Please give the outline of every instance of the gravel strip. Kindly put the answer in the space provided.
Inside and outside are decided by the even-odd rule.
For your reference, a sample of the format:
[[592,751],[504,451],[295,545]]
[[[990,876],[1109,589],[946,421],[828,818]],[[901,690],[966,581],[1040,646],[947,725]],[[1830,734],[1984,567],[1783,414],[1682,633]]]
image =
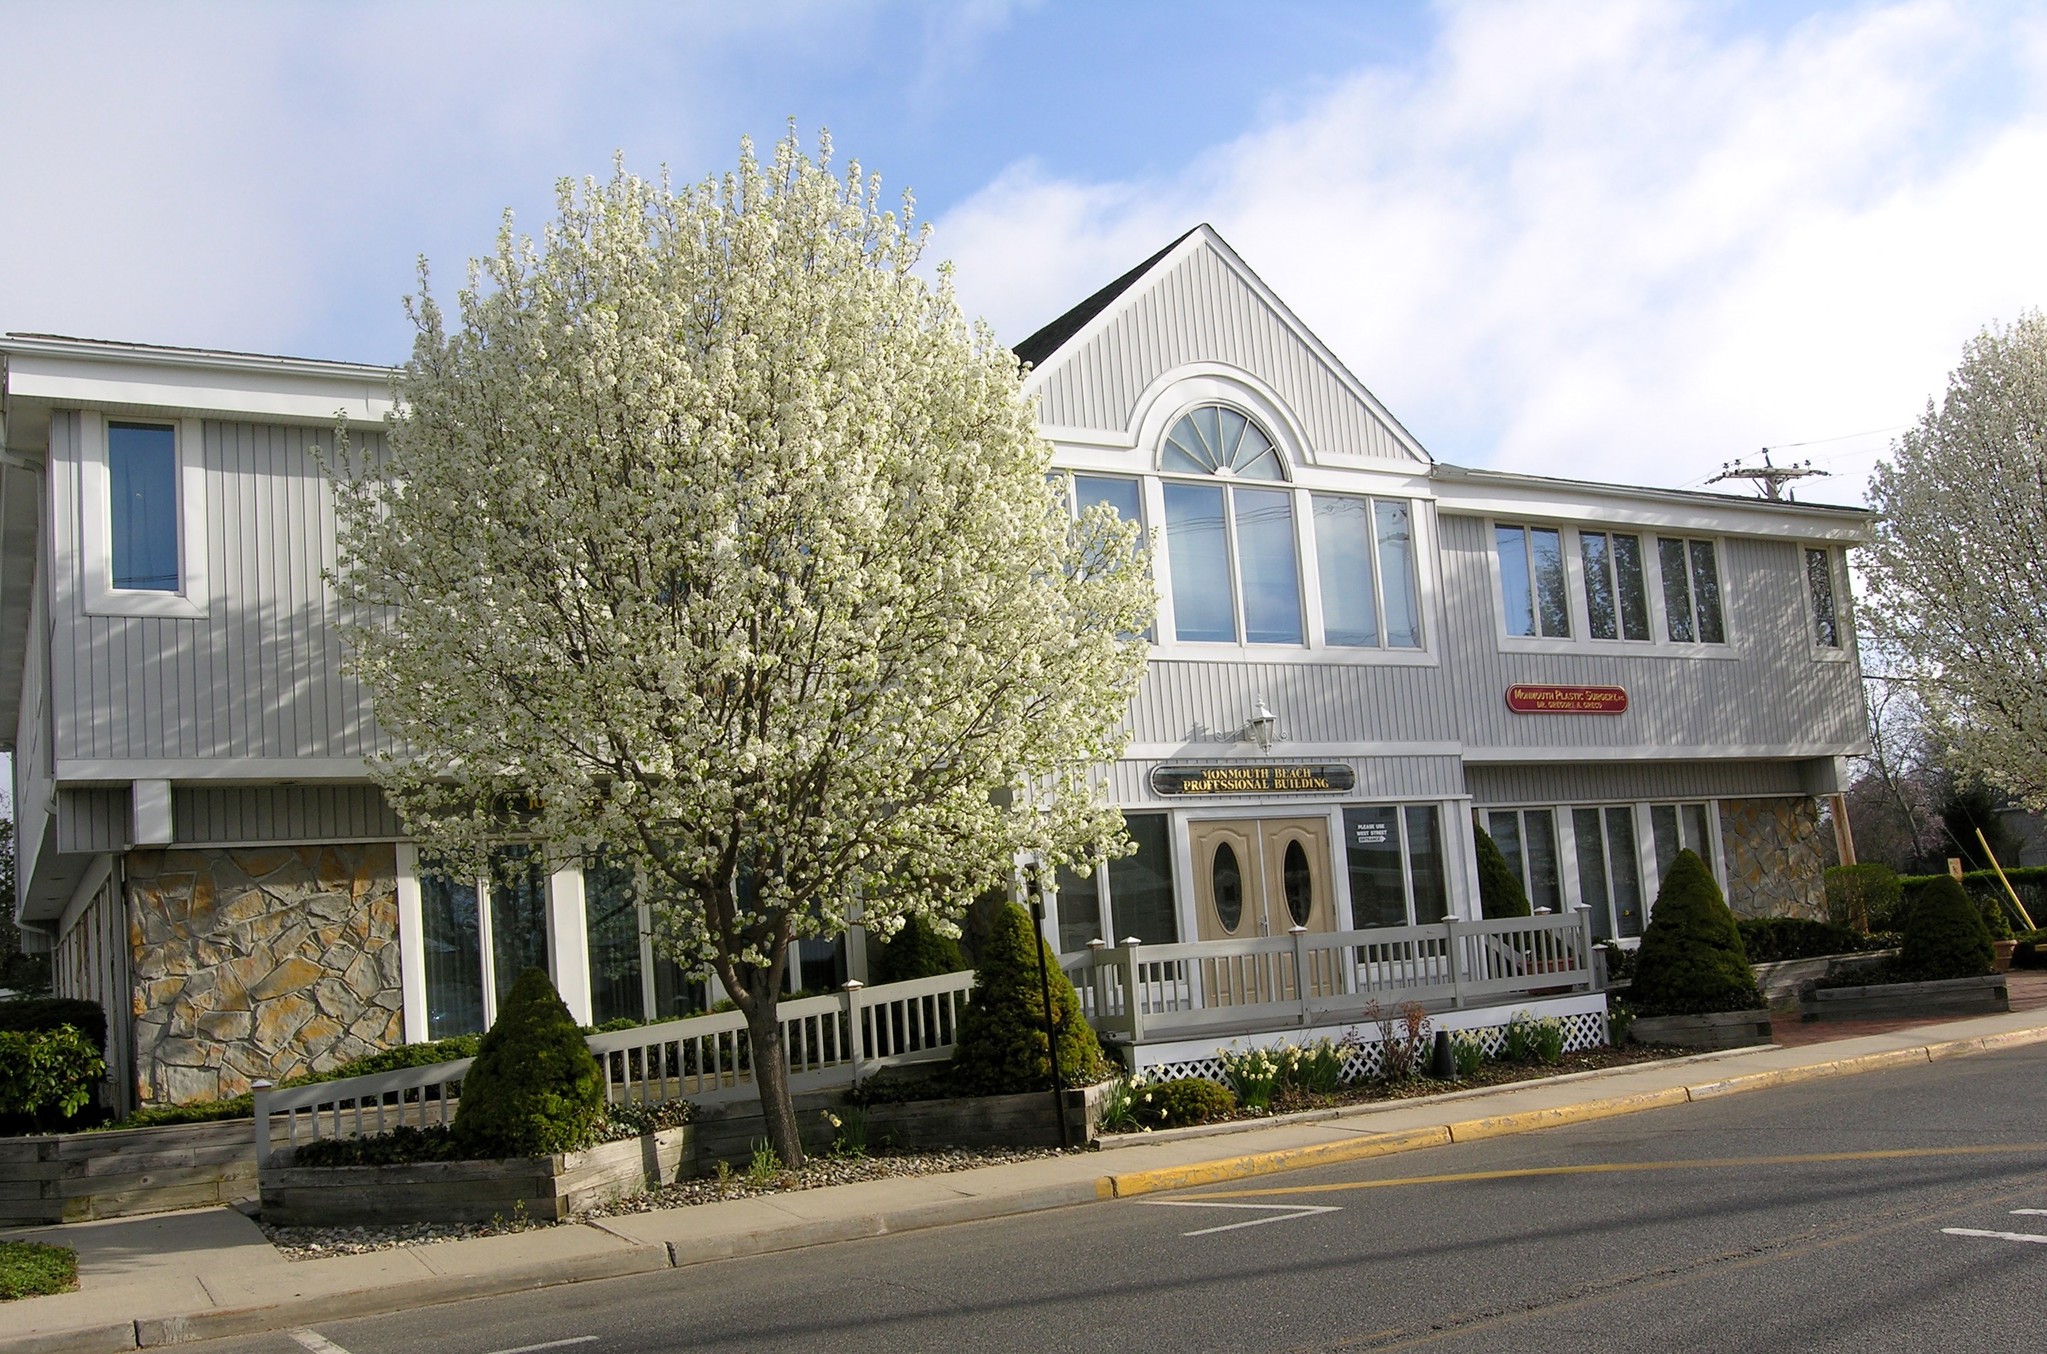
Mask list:
[[[681,1181],[593,1208],[564,1221],[572,1223],[588,1217],[640,1213],[895,1177],[931,1175],[1056,1155],[1056,1149],[991,1148],[982,1150],[952,1149],[846,1158],[812,1157],[801,1170],[780,1172],[770,1181],[752,1184],[743,1171],[734,1171],[726,1180],[704,1177]],[[278,1227],[258,1223],[267,1239],[288,1260],[304,1260],[536,1229],[560,1224],[538,1220],[512,1218],[472,1224],[423,1223],[349,1227]]]

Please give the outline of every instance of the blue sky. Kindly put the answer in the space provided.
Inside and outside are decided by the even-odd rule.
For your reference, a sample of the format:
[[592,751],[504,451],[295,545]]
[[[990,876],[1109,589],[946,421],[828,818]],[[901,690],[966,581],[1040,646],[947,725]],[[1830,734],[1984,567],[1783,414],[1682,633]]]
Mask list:
[[926,3],[41,5],[0,0],[0,174],[0,328],[376,361],[400,360],[410,336],[400,305],[423,253],[448,292],[508,207],[537,230],[559,175],[604,174],[616,149],[636,171],[694,179],[731,164],[741,134],[771,142],[791,116],[916,196],[968,304],[1013,341],[1197,221],[1209,219],[1440,460],[1576,476],[1687,486],[1764,445],[1790,445],[1840,475],[1812,497],[1852,502],[1876,453],[1939,389],[1969,335],[2047,300],[2047,23],[2021,3],[1684,3],[1679,0],[1514,0],[1470,4],[971,1]]

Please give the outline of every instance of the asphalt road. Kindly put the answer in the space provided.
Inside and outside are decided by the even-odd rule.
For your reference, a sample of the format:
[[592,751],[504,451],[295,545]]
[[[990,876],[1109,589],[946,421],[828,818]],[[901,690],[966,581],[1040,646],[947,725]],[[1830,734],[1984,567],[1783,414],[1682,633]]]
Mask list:
[[2040,1047],[1738,1096],[1574,1127],[1203,1189],[472,1302],[206,1346],[218,1351],[490,1354],[547,1348],[575,1351],[1111,1351],[1380,1349],[1654,1351],[2011,1351],[2047,1348],[2047,1052]]

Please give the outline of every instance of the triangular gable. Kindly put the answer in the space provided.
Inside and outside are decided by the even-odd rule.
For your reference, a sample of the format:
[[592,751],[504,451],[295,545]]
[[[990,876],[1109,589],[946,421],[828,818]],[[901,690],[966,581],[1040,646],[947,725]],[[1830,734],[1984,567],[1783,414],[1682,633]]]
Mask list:
[[1033,365],[1025,390],[1040,397],[1040,419],[1047,435],[1059,441],[1063,432],[1085,441],[1125,441],[1133,434],[1147,395],[1182,369],[1233,367],[1271,390],[1299,423],[1316,463],[1375,462],[1425,466],[1431,459],[1416,440],[1208,225],[1203,223],[1016,346],[1018,356]]

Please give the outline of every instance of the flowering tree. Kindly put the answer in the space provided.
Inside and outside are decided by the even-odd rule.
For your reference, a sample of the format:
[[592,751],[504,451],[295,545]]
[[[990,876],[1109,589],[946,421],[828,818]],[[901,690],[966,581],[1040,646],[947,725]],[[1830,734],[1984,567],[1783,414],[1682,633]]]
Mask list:
[[878,205],[879,183],[805,155],[790,134],[763,166],[744,144],[736,172],[680,192],[626,174],[559,188],[559,218],[537,243],[503,231],[494,256],[476,263],[451,327],[424,286],[413,310],[419,333],[381,453],[340,452],[334,470],[344,599],[372,618],[354,631],[355,668],[405,752],[380,763],[378,777],[422,847],[464,868],[480,868],[494,842],[536,839],[637,867],[663,945],[680,963],[710,965],[746,1017],[770,1140],[786,1162],[802,1161],[775,1009],[792,938],[836,935],[854,918],[885,935],[914,913],[948,924],[966,898],[1007,882],[1020,854],[1057,862],[1115,847],[1122,825],[1089,778],[1123,746],[1122,716],[1142,674],[1153,595],[1136,528],[1098,507],[1074,522],[1008,351],[960,316],[945,268],[931,285],[912,272],[926,236]]
[[1940,405],[1930,404],[1916,426],[1902,436],[1871,479],[1870,503],[1881,515],[1864,567],[1877,638],[1913,678],[1927,712],[1940,726],[1951,764],[2017,796],[2034,810],[2047,809],[2047,318],[2033,311],[2008,328],[1989,328],[1968,344]]

